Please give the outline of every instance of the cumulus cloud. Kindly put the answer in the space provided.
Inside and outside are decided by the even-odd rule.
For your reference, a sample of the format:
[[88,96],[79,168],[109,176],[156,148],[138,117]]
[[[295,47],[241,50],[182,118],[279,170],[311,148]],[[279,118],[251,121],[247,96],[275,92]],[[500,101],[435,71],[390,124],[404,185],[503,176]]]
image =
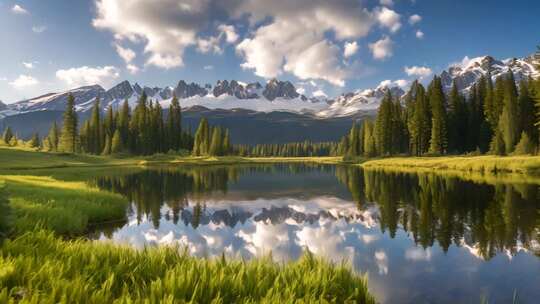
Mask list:
[[32,29],[33,32],[38,34],[40,33],[44,33],[42,32],[46,31],[47,27],[45,26],[33,26]]
[[415,36],[416,34],[416,38],[421,39],[423,39],[424,35],[424,34],[421,30],[417,30]]
[[127,63],[126,68],[130,74],[136,74],[140,71],[139,67],[133,64],[128,64]]
[[31,62],[22,62],[23,66],[28,69],[32,69],[34,68],[34,64]]
[[352,41],[354,42],[346,42],[344,46],[344,52],[343,56],[346,58],[350,57],[357,53],[359,47],[356,41]]
[[30,13],[26,10],[26,9],[21,6],[17,4],[15,4],[11,9],[12,12],[16,14],[25,15]]
[[378,87],[382,88],[387,87],[389,88],[394,87],[406,88],[409,84],[409,83],[407,80],[403,79],[399,79],[397,80],[387,80],[381,81]]
[[20,76],[11,82],[9,82],[9,85],[16,89],[22,89],[39,84],[39,81],[35,78],[31,76],[27,75],[20,75]]
[[136,53],[131,49],[129,48],[125,48],[118,44],[116,44],[115,47],[118,54],[126,63],[130,63],[136,57]]
[[208,38],[204,38],[198,39],[197,44],[197,48],[199,52],[203,53],[207,53],[212,52],[218,54],[222,53],[222,50],[220,46],[220,38],[218,37],[210,37]]
[[239,39],[239,35],[237,34],[235,29],[234,26],[230,25],[222,24],[218,26],[218,30],[223,34],[225,35],[226,41],[228,43],[234,43]]
[[322,97],[326,98],[329,96],[321,89],[319,89],[313,92],[313,96],[318,98],[322,98]]
[[372,14],[362,7],[359,2],[350,0],[328,1],[319,0],[273,1],[254,0],[242,2],[235,12],[238,16],[249,13],[251,25],[266,20],[270,17],[272,21],[256,29],[249,38],[244,39],[237,47],[237,51],[244,59],[242,67],[254,70],[256,75],[266,78],[276,77],[284,72],[289,72],[301,79],[320,79],[325,80],[335,85],[343,85],[348,72],[341,62],[342,53],[336,43],[326,38],[325,34],[329,32],[333,33],[338,41],[363,37],[368,33],[374,21]]
[[432,74],[432,70],[430,68],[422,66],[413,66],[409,67],[405,66],[404,69],[405,73],[409,76],[415,76],[420,78],[424,78],[429,76]]
[[409,22],[412,26],[413,25],[421,21],[422,19],[422,17],[420,15],[416,14],[409,16]]
[[371,51],[374,58],[375,59],[380,60],[384,60],[392,56],[393,54],[393,41],[387,36],[373,43],[369,44],[369,48]]
[[389,9],[385,7],[383,7],[376,10],[375,13],[377,20],[381,26],[387,28],[393,33],[397,32],[400,29],[402,25],[400,21],[400,15],[393,10]]
[[120,74],[118,68],[113,66],[95,67],[82,66],[82,67],[58,70],[56,73],[56,77],[61,80],[65,82],[68,86],[78,86],[93,85],[98,84],[103,86],[107,86],[112,84],[114,80],[118,78]]
[[164,0],[157,3],[152,1],[140,0],[125,1],[115,0],[96,0],[96,7],[97,15],[92,22],[95,28],[112,31],[117,40],[129,40],[133,42],[145,42],[145,53],[150,54],[146,63],[164,68],[178,67],[183,65],[183,55],[186,47],[197,44],[197,33],[208,23],[210,0],[185,0],[180,2],[176,0]]

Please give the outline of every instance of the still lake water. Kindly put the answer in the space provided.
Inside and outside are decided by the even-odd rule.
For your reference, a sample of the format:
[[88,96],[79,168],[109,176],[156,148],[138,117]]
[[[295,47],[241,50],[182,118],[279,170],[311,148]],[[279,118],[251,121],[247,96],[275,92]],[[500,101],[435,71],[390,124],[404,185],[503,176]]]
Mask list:
[[152,245],[180,245],[196,256],[216,256],[224,254],[234,257],[250,258],[270,254],[277,261],[295,260],[306,249],[337,262],[346,260],[358,271],[369,273],[369,288],[380,303],[479,303],[483,297],[491,303],[511,303],[515,292],[520,303],[539,303],[540,295],[540,188],[534,184],[476,183],[452,177],[382,173],[346,166],[300,165],[266,165],[260,166],[200,167],[148,170],[93,179],[88,183],[127,196],[132,203],[127,213],[127,221],[118,225],[98,228],[91,237],[142,247]]

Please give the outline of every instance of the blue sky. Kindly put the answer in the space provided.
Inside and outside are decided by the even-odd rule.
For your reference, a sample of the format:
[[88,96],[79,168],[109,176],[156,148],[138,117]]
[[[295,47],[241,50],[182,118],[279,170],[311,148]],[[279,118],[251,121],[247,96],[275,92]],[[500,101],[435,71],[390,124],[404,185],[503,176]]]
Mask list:
[[292,81],[308,95],[323,93],[330,96],[353,90],[373,87],[386,80],[402,84],[420,77],[427,79],[463,58],[490,55],[500,59],[526,56],[534,52],[540,41],[540,1],[382,0],[361,1],[353,0],[298,0],[294,1],[276,0],[82,0],[78,1],[44,0],[13,1],[0,0],[0,100],[9,103],[41,94],[94,83],[102,84],[106,89],[124,79],[150,86],[174,85],[181,79],[202,83],[214,83],[219,79],[235,79],[243,81],[264,81],[273,77]]

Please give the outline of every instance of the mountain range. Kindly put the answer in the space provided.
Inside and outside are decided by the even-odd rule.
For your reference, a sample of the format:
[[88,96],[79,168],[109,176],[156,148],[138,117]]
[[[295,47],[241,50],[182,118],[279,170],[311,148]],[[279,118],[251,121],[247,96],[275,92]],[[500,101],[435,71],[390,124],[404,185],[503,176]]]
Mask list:
[[[60,121],[69,93],[75,97],[76,108],[82,118],[87,117],[96,98],[100,98],[103,109],[110,105],[114,108],[119,107],[126,99],[133,108],[143,92],[151,99],[160,103],[166,111],[174,94],[178,97],[183,108],[185,118],[184,123],[194,129],[201,116],[208,117],[211,123],[218,123],[230,128],[233,135],[233,142],[244,143],[300,141],[306,139],[316,141],[335,140],[341,136],[354,120],[374,114],[387,90],[390,90],[393,96],[402,96],[406,94],[404,88],[394,85],[380,85],[375,88],[346,93],[331,99],[323,98],[307,97],[299,93],[297,89],[291,82],[273,79],[264,84],[258,82],[246,83],[234,80],[219,80],[215,85],[191,83],[181,80],[174,87],[170,86],[164,88],[143,86],[124,81],[107,90],[99,85],[86,86],[58,93],[51,93],[6,105],[0,101],[0,126],[10,125],[24,138],[34,132],[46,130],[53,120]],[[454,80],[462,93],[466,94],[472,85],[479,80],[481,76],[490,74],[493,79],[511,70],[517,81],[523,78],[540,76],[540,70],[535,68],[533,56],[498,60],[490,56],[483,56],[470,59],[466,58],[463,62],[454,64],[440,74],[445,90],[449,91]],[[245,128],[253,128],[260,131],[249,130]]]

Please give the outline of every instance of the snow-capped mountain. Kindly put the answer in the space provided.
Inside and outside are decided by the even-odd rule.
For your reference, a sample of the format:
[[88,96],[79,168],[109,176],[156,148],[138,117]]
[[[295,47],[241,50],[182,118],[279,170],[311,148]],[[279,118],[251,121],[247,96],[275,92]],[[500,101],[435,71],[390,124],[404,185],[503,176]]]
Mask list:
[[328,108],[316,114],[321,117],[326,117],[347,116],[352,115],[361,111],[373,111],[377,110],[383,98],[388,90],[390,90],[391,95],[395,97],[401,97],[406,93],[401,87],[397,86],[390,87],[382,85],[380,85],[374,89],[369,89],[343,94],[331,102]]
[[490,56],[483,56],[470,59],[466,57],[462,62],[451,65],[448,70],[441,73],[442,82],[445,90],[450,91],[454,79],[459,90],[464,93],[468,91],[472,85],[478,81],[481,76],[491,75],[493,81],[499,76],[508,73],[511,69],[517,82],[524,78],[531,77],[535,78],[540,76],[540,70],[536,69],[533,55],[522,59],[512,58],[504,60],[497,60]]
[[97,96],[101,101],[101,105],[104,109],[110,105],[117,109],[126,99],[132,107],[144,92],[151,100],[159,102],[166,109],[169,105],[174,94],[179,98],[183,107],[202,106],[209,109],[222,109],[229,110],[238,108],[262,112],[283,111],[300,113],[317,112],[328,106],[325,102],[314,99],[309,99],[303,95],[299,94],[293,84],[287,81],[280,81],[272,78],[264,87],[259,83],[244,83],[233,80],[229,81],[225,80],[217,82],[215,86],[207,84],[203,86],[195,83],[188,83],[182,80],[174,87],[142,87],[137,83],[133,85],[126,80],[107,90],[98,85],[86,86],[59,93],[52,93],[10,104],[2,110],[6,115],[39,111],[62,111],[65,107],[69,93],[74,96],[77,111],[85,112],[91,109]]

